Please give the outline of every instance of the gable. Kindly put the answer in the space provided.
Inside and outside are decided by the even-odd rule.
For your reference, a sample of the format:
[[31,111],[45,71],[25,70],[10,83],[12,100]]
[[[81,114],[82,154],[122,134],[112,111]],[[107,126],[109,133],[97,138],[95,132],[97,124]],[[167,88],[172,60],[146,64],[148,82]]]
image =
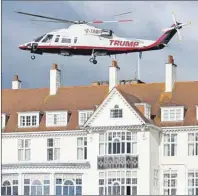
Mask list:
[[[126,100],[117,89],[113,89],[111,92],[103,102],[98,108],[92,116],[85,124],[84,126],[86,127],[87,126],[93,127],[98,126],[96,127],[103,126],[117,126],[136,125],[141,125],[145,123],[138,113]],[[120,118],[111,118],[110,112],[112,108],[113,110],[116,104],[122,111],[122,117]]]

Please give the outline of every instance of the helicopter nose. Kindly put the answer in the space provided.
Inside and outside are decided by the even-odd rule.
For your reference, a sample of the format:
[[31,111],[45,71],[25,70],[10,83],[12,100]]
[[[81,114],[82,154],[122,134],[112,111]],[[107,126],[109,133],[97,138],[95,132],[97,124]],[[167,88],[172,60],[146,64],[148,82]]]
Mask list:
[[24,50],[27,48],[24,44],[20,45],[19,44],[19,49]]

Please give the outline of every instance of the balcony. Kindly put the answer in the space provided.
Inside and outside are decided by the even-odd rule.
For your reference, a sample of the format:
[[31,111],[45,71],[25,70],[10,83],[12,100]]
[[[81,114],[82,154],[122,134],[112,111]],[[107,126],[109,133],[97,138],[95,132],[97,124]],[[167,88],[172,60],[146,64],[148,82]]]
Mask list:
[[127,169],[131,169],[138,168],[138,156],[136,155],[106,155],[102,156],[98,156],[97,159],[97,165],[98,169],[121,169],[119,168]]

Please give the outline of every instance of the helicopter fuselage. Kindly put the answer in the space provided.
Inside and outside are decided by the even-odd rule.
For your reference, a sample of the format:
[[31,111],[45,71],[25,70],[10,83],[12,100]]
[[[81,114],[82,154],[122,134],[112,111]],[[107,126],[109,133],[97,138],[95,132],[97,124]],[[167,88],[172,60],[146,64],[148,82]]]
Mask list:
[[146,51],[151,50],[158,50],[164,48],[166,43],[164,43],[165,40],[169,41],[176,32],[175,30],[169,31],[161,36],[157,41],[150,40],[134,39],[129,39],[116,36],[111,30],[107,30],[96,28],[92,26],[85,24],[75,24],[66,29],[60,29],[56,31],[50,32],[30,42],[23,44],[19,46],[20,49],[25,50],[31,51],[31,53],[40,54],[46,53],[57,54],[66,56],[79,55],[89,55],[102,56],[120,54],[126,53]]

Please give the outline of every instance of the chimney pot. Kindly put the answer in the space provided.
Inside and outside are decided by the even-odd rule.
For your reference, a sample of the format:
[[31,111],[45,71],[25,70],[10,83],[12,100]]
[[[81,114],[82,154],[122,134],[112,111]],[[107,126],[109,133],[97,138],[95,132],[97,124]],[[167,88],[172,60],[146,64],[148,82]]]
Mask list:
[[53,64],[52,69],[53,71],[54,69],[57,70],[58,69],[58,65],[57,64]]
[[19,79],[18,75],[14,75],[14,77],[13,81],[19,81]]
[[168,64],[174,64],[174,59],[172,55],[169,55],[168,58]]

